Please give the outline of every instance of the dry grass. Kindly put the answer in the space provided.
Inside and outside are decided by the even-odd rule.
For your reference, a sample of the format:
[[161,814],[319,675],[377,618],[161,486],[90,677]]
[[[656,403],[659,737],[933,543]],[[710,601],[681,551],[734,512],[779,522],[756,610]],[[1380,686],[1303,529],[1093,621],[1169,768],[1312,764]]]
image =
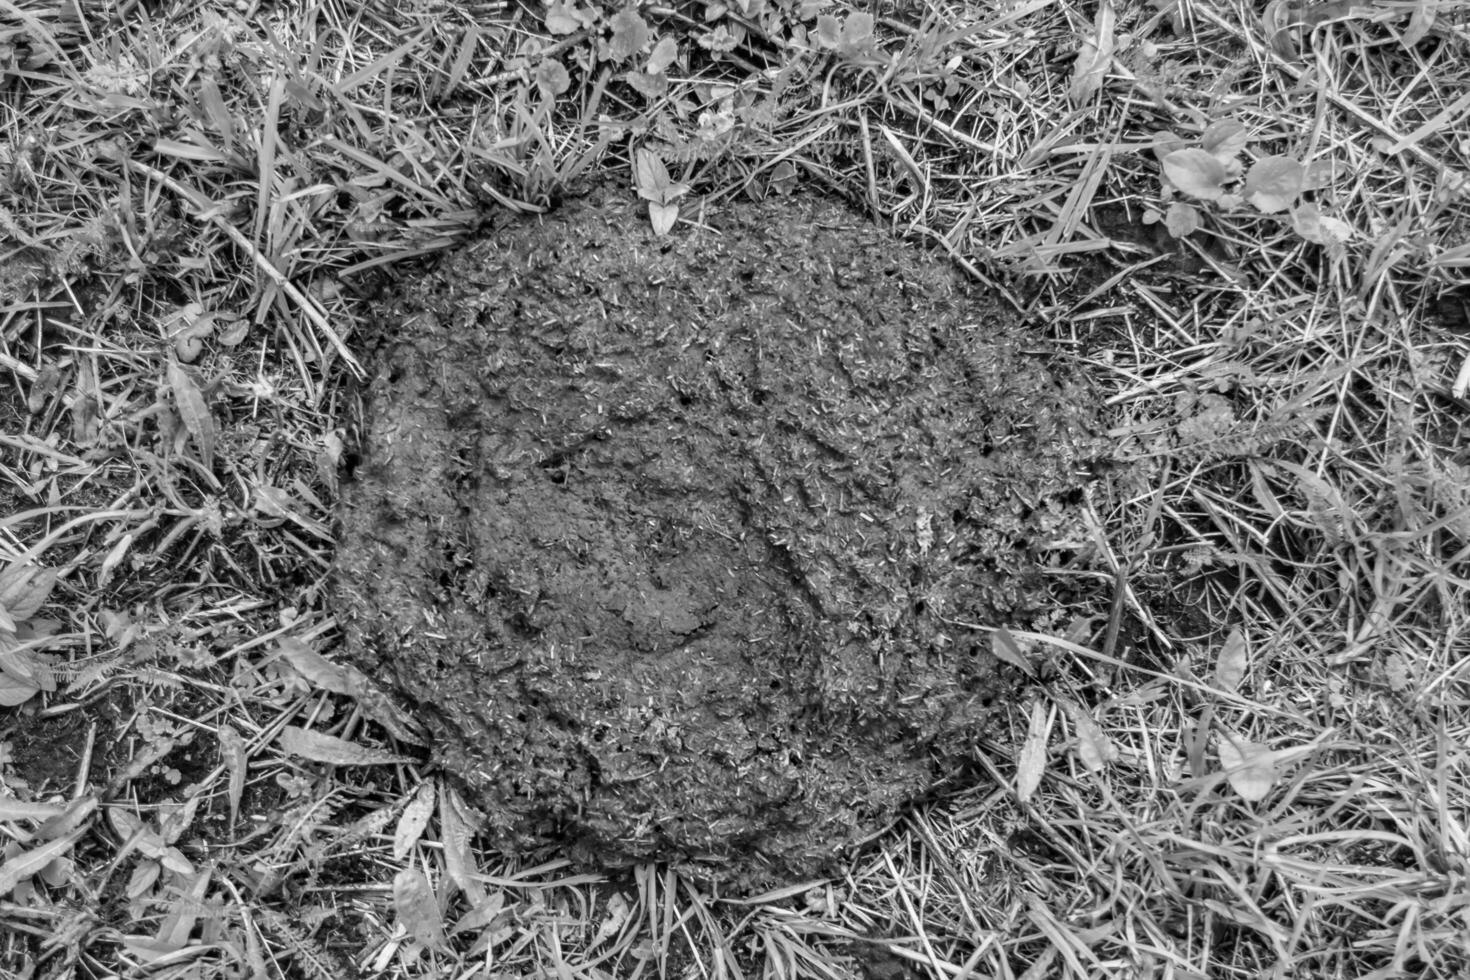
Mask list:
[[[1470,5],[1456,0],[1248,8],[1241,4],[905,3],[881,7],[873,43],[835,52],[756,28],[721,62],[702,56],[703,8],[643,9],[694,60],[670,67],[666,92],[636,93],[580,32],[552,36],[540,11],[448,0],[262,5],[117,3],[79,17],[72,3],[0,1],[0,371],[13,380],[0,419],[0,624],[0,740],[0,976],[314,977],[399,976],[1025,978],[1453,978],[1470,972],[1469,460],[1464,449],[1470,292]],[[736,901],[649,866],[609,880],[575,873],[554,854],[513,862],[475,846],[473,812],[403,755],[411,728],[330,659],[335,629],[322,604],[337,469],[353,412],[354,351],[379,277],[591,181],[630,182],[630,146],[653,148],[697,196],[780,192],[792,183],[826,186],[1001,288],[1037,325],[1037,344],[1086,361],[1109,408],[1120,468],[1089,502],[1099,603],[1057,610],[1057,633],[1014,638],[1047,678],[1016,707],[1013,742],[976,752],[994,779],[934,801],[858,854],[846,877]],[[1304,241],[1290,221],[1233,201],[1199,204],[1207,229],[1161,251],[1143,213],[1163,209],[1160,155],[1226,118],[1246,127],[1245,161],[1275,153],[1330,169],[1315,203],[1352,233],[1331,248]],[[563,94],[548,54],[570,69]]]

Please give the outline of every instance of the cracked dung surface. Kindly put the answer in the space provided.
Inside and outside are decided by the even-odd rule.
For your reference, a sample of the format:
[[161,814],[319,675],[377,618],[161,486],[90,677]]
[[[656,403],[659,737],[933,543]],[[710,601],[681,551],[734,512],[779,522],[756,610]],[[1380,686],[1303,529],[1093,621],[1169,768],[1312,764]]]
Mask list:
[[435,758],[488,814],[488,833],[504,847],[558,840],[588,862],[607,865],[648,858],[682,861],[706,876],[752,887],[818,872],[942,778],[988,729],[1017,680],[990,657],[988,635],[956,624],[1023,622],[1046,602],[1043,545],[1068,530],[1093,443],[1085,386],[1059,381],[1040,359],[1023,354],[1016,321],[931,254],[905,246],[838,205],[814,196],[710,207],[668,239],[654,239],[640,204],[609,191],[507,229],[447,257],[430,274],[404,284],[383,314],[356,469],[345,490],[333,594],[351,658],[397,691],[433,733]]

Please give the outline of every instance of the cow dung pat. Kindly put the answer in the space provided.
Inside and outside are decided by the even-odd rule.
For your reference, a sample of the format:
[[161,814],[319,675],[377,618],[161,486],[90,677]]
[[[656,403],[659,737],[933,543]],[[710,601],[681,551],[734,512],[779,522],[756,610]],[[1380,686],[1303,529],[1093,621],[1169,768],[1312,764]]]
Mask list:
[[1048,600],[1042,562],[1076,525],[1075,502],[1094,448],[1087,390],[1026,353],[1016,319],[932,254],[902,243],[833,202],[813,196],[684,208],[689,222],[656,239],[642,204],[610,191],[511,226],[445,257],[430,273],[404,282],[383,313],[361,425],[359,461],[344,488],[332,592],[350,658],[400,696],[432,734],[433,757],[487,816],[486,833],[512,850],[553,842],[592,865],[667,859],[734,887],[761,887],[832,869],[842,848],[864,838],[953,771],[995,725],[1017,678],[992,658],[986,625],[1031,621]]

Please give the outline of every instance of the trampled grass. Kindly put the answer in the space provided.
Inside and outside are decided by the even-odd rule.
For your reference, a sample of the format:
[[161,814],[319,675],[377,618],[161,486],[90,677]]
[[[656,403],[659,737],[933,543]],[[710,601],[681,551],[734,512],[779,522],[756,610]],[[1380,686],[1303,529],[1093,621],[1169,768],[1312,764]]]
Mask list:
[[[0,1],[0,371],[10,380],[0,412],[0,976],[743,978],[1454,978],[1470,973],[1470,685],[1465,676],[1470,544],[1470,3],[1075,4],[1067,0],[974,5],[909,2],[860,10],[783,2],[533,7],[441,0],[241,4]],[[1099,601],[1056,608],[1055,629],[996,638],[1039,677],[1015,707],[1010,743],[976,746],[976,773],[882,833],[839,878],[741,899],[709,893],[664,867],[591,876],[552,853],[512,860],[479,845],[473,813],[413,754],[409,724],[333,659],[335,626],[322,602],[338,467],[349,444],[359,343],[380,283],[415,262],[594,182],[689,185],[660,204],[675,236],[703,198],[824,187],[1001,290],[1035,324],[1037,348],[1084,361],[1106,406],[1120,472],[1087,501],[1090,540],[1074,543]],[[637,148],[656,155],[665,172],[634,174]]]

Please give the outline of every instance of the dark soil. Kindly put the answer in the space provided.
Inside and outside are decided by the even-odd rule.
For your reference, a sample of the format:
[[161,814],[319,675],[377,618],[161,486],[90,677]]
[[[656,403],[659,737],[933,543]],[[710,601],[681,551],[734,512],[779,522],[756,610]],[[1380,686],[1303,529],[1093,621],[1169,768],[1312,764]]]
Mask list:
[[384,311],[354,477],[345,486],[334,598],[352,659],[402,694],[434,735],[434,756],[487,811],[492,838],[510,848],[557,840],[601,866],[648,858],[691,861],[709,876],[750,885],[815,873],[953,770],[989,730],[1016,681],[991,658],[989,636],[967,624],[1025,623],[1045,602],[1050,543],[1077,538],[1073,506],[1096,448],[1089,390],[1021,350],[1017,321],[936,257],[899,243],[838,205],[814,197],[707,208],[665,240],[653,237],[641,203],[612,192],[505,230],[455,254],[401,290]]

